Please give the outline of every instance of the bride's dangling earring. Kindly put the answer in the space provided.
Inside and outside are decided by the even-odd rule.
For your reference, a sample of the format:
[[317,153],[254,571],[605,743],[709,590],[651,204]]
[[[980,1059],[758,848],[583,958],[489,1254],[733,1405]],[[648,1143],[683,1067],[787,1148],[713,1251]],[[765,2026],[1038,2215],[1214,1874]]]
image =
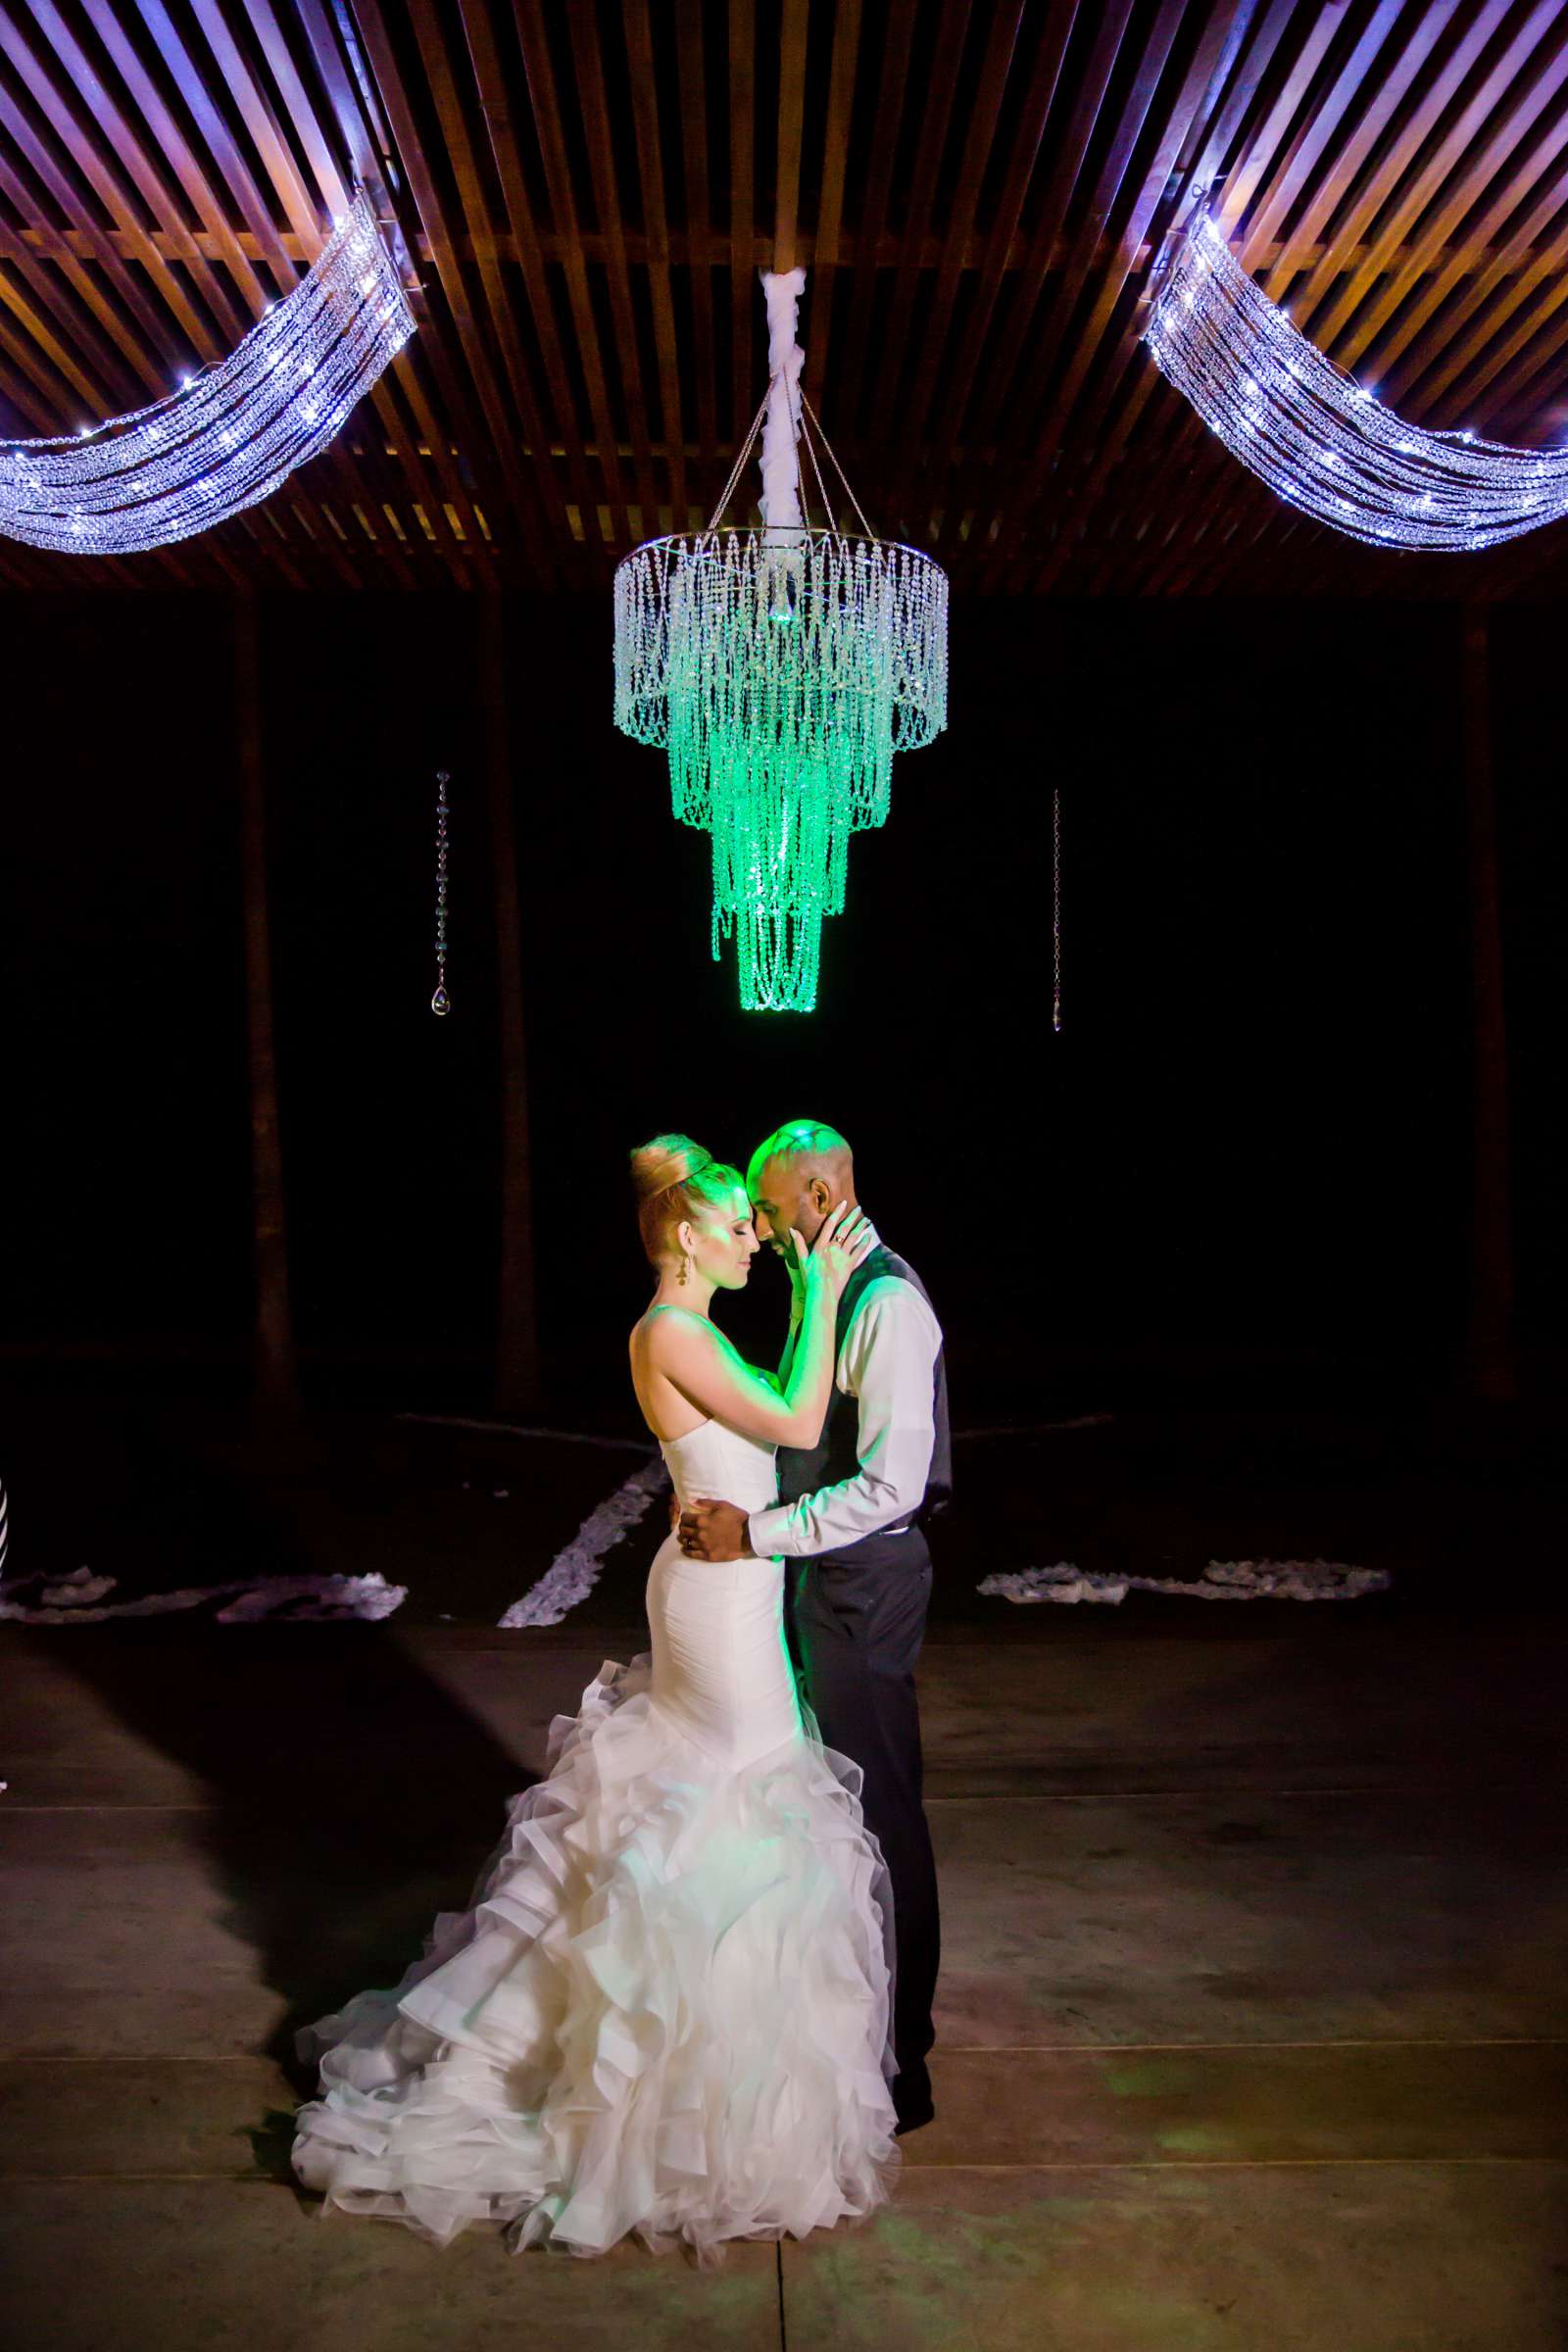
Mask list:
[[691,1257],[687,1254],[683,1254],[681,1265],[677,1275],[677,1282],[683,1286],[687,1283],[692,1263]]

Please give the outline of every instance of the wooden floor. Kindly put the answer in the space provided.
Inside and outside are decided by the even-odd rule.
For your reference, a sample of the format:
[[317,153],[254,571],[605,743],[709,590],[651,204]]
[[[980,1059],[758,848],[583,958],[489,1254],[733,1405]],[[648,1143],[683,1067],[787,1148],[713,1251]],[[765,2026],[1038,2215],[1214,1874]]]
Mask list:
[[10,1739],[4,1805],[3,2190],[0,2215],[13,2344],[60,2352],[166,2352],[188,2345],[366,2352],[529,2344],[855,2352],[887,2346],[1079,2352],[1545,2352],[1568,2337],[1568,2170],[1559,1646],[1549,1622],[1273,1607],[1265,1624],[1172,1599],[1155,1620],[1108,1611],[1001,1610],[991,1626],[938,1625],[925,1653],[923,1704],[946,1929],[935,2126],[909,2138],[895,2203],[866,2228],[736,2250],[712,2275],[624,2248],[601,2264],[512,2254],[486,2233],[438,2253],[391,2225],[319,2213],[287,2173],[291,2026],[402,1967],[435,1910],[466,1901],[507,1797],[539,1768],[546,1728],[601,1664],[640,1642],[635,1623],[506,1635],[476,1626],[126,1624],[4,1631]]

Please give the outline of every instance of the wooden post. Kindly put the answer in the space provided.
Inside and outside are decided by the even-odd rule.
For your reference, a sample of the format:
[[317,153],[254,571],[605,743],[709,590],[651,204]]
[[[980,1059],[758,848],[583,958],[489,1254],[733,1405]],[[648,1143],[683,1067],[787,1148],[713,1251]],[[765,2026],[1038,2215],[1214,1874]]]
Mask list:
[[494,1400],[497,1411],[507,1416],[537,1404],[540,1383],[532,1230],[531,1164],[515,837],[513,808],[513,766],[502,598],[493,592],[480,596],[480,678],[494,884],[502,1104],[501,1223]]
[[1467,806],[1473,993],[1473,1170],[1472,1269],[1469,1348],[1471,1384],[1478,1395],[1492,1402],[1506,1402],[1516,1395],[1512,1332],[1512,1256],[1510,1233],[1506,1051],[1497,869],[1494,790],[1490,718],[1490,651],[1487,608],[1467,605],[1462,612],[1462,733]]
[[241,855],[251,1111],[255,1291],[252,1355],[254,1404],[269,1419],[292,1418],[299,1410],[297,1364],[290,1306],[278,1117],[266,858],[265,781],[261,729],[255,596],[243,590],[234,602],[235,706],[241,815]]

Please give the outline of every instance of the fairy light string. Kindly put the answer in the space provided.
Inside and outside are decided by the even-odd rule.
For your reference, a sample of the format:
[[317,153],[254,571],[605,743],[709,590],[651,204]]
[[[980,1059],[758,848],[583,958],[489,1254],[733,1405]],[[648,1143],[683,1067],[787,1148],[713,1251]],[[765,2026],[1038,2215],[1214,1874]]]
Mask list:
[[186,377],[170,397],[65,436],[0,441],[0,534],[59,552],[94,555],[136,553],[189,537],[267,498],[288,475],[330,443],[358,402],[416,329],[415,321],[366,190],[357,186],[348,211],[300,285],[270,308],[225,359]]
[[1411,550],[1470,551],[1496,544],[1568,514],[1568,450],[1534,451],[1487,441],[1465,430],[1433,432],[1403,420],[1322,355],[1238,264],[1214,220],[1205,216],[1192,231],[1175,240],[1143,336],[1156,365],[1238,458],[1284,499],[1336,529],[1369,543]]

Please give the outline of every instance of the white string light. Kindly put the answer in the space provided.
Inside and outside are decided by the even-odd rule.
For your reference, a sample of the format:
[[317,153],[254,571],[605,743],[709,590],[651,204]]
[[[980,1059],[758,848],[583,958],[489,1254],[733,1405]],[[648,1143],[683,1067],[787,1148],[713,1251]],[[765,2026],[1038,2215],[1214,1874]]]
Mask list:
[[179,390],[159,402],[59,437],[0,442],[0,533],[36,546],[87,555],[137,552],[190,536],[264,499],[295,469],[331,442],[353,408],[416,329],[413,317],[366,191],[358,190],[311,271],[289,295],[272,305],[223,362],[182,379]]
[[1144,338],[1156,364],[1237,457],[1282,497],[1338,530],[1366,542],[1411,549],[1465,551],[1493,545],[1568,514],[1568,451],[1534,451],[1489,442],[1466,431],[1432,432],[1405,422],[1320,354],[1237,263],[1215,221],[1206,218],[1178,246],[1152,311]]

